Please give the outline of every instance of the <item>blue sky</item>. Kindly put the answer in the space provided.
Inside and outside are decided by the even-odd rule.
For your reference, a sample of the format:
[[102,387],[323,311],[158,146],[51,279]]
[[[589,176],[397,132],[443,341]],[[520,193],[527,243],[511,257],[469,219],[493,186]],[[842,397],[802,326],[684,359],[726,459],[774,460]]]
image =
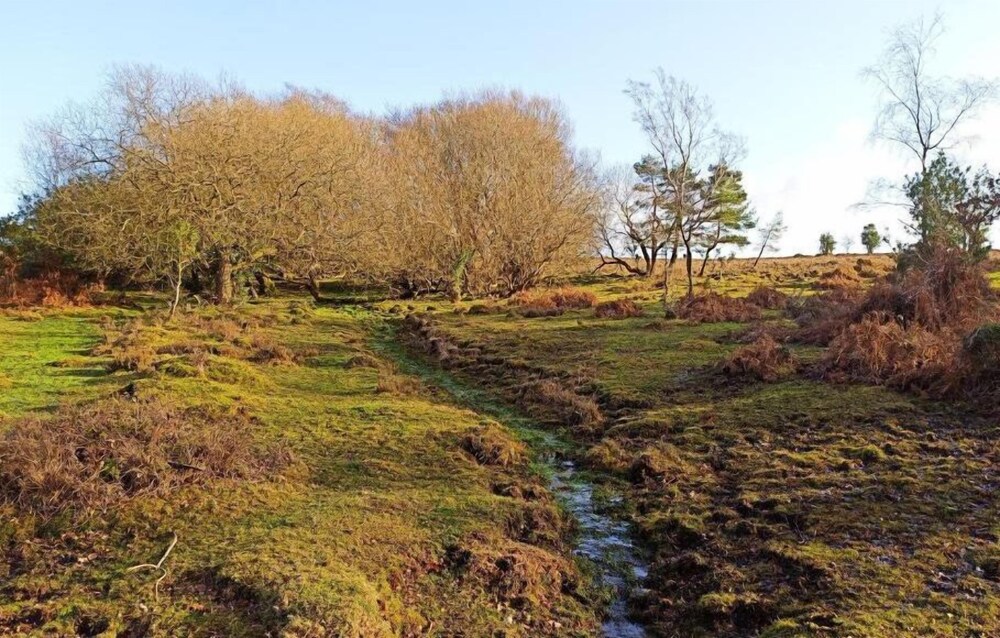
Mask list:
[[[850,205],[863,197],[868,179],[913,169],[900,154],[868,142],[867,136],[875,111],[874,89],[860,78],[860,69],[877,58],[889,28],[902,21],[941,10],[948,30],[940,43],[939,68],[947,74],[1000,76],[1000,44],[994,34],[1000,19],[1000,2],[983,0],[925,1],[702,1],[578,0],[470,2],[251,2],[247,1],[83,2],[0,0],[0,213],[12,210],[24,177],[20,156],[26,123],[59,108],[65,101],[93,96],[111,64],[127,62],[153,63],[167,70],[192,71],[211,78],[225,72],[257,91],[277,90],[287,82],[333,92],[361,111],[384,112],[387,108],[434,100],[446,93],[486,86],[510,87],[560,99],[574,123],[578,145],[599,151],[606,163],[632,162],[646,150],[622,91],[627,79],[648,79],[656,66],[695,84],[714,101],[720,125],[746,137],[749,153],[743,165],[751,198],[762,215],[781,208],[790,227],[782,253],[813,252],[820,231],[857,236],[866,221],[891,226],[898,211],[855,211]],[[980,163],[1000,153],[1000,109],[990,109],[967,131],[980,139],[958,152],[965,161]]]

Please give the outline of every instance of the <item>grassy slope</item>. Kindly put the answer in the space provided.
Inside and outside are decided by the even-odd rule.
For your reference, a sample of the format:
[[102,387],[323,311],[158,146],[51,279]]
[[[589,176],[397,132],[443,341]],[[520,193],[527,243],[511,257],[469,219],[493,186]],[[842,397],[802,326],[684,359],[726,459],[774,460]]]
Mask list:
[[[205,376],[174,376],[187,370],[180,361],[172,374],[104,373],[105,361],[85,355],[97,340],[100,311],[72,314],[48,313],[42,318],[14,314],[0,317],[0,371],[13,383],[0,404],[9,417],[62,401],[91,399],[136,380],[141,395],[159,393],[177,402],[247,408],[262,421],[258,437],[286,440],[299,460],[283,477],[257,484],[226,482],[175,493],[166,499],[143,499],[96,516],[84,527],[58,520],[39,530],[38,539],[26,538],[28,524],[1,510],[0,546],[7,549],[0,567],[0,634],[46,631],[62,635],[269,635],[309,636],[456,635],[589,635],[595,625],[594,612],[556,588],[543,607],[530,599],[522,612],[499,601],[490,577],[445,565],[448,547],[554,565],[572,577],[577,571],[555,546],[531,546],[506,533],[535,504],[495,495],[490,486],[501,481],[535,481],[526,468],[502,469],[477,465],[459,446],[459,436],[486,419],[423,391],[402,396],[375,392],[379,372],[369,367],[345,368],[347,359],[366,350],[365,319],[350,312],[324,309],[311,313],[302,305],[282,300],[244,308],[240,314],[266,320],[264,331],[293,348],[310,348],[317,354],[301,365],[275,366],[213,356]],[[167,561],[170,571],[156,599],[153,572],[127,573],[129,565],[158,560],[175,532],[180,541]],[[150,345],[215,340],[193,328],[148,329]]]
[[[617,321],[595,319],[590,311],[575,311],[556,318],[526,319],[512,314],[456,315],[442,312],[434,318],[455,340],[516,365],[524,363],[589,381],[607,402],[632,406],[617,415],[597,447],[608,469],[625,468],[644,452],[658,454],[668,474],[665,481],[637,483],[630,496],[638,524],[659,554],[650,581],[656,592],[648,607],[651,623],[665,635],[753,634],[760,631],[768,635],[989,635],[1000,631],[1000,588],[995,579],[1000,529],[996,491],[1000,458],[994,422],[959,413],[956,406],[934,405],[876,387],[827,384],[801,376],[773,384],[723,382],[712,366],[735,345],[726,337],[738,324],[691,325],[640,318]],[[646,299],[651,317],[658,312],[648,283],[597,278],[586,286],[603,298],[627,295]],[[792,289],[808,284],[816,267],[807,261],[784,275],[769,278]],[[729,278],[712,286],[738,295],[762,281],[759,275]],[[804,360],[817,356],[816,348],[798,350]]]

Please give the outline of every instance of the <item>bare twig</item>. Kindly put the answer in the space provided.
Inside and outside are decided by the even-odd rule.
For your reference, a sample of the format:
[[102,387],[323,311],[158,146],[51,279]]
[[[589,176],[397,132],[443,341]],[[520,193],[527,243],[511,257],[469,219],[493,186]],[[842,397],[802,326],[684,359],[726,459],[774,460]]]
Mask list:
[[126,570],[129,573],[145,569],[150,569],[162,572],[161,576],[156,580],[154,587],[154,597],[158,602],[158,592],[160,584],[168,574],[168,570],[162,566],[174,548],[178,541],[178,535],[175,533],[172,541],[160,559],[156,564],[144,564],[133,566]]

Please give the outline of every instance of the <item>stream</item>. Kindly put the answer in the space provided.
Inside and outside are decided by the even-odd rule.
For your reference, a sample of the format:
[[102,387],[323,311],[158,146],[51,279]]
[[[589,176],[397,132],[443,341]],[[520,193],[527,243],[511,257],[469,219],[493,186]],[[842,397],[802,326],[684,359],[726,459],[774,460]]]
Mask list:
[[629,619],[628,601],[633,592],[638,590],[647,573],[647,567],[639,551],[631,541],[631,533],[628,524],[600,512],[594,500],[594,485],[582,477],[571,460],[549,461],[553,473],[550,480],[550,487],[579,524],[578,544],[573,552],[592,562],[596,567],[601,584],[611,588],[613,594],[602,629],[604,638],[642,638],[647,635],[642,627]]
[[577,545],[573,552],[594,564],[599,584],[611,589],[612,594],[602,628],[602,638],[643,638],[647,635],[642,626],[629,619],[628,602],[633,593],[642,592],[641,584],[647,574],[647,564],[640,549],[633,544],[630,524],[607,513],[621,502],[621,497],[616,495],[604,500],[605,506],[594,496],[595,484],[571,461],[555,451],[566,448],[567,444],[550,431],[541,429],[531,421],[513,413],[485,391],[466,385],[442,370],[436,369],[413,358],[391,338],[384,338],[374,343],[375,348],[393,358],[403,371],[424,378],[449,394],[465,406],[498,419],[515,431],[535,450],[549,477],[549,487],[563,506],[578,523]]

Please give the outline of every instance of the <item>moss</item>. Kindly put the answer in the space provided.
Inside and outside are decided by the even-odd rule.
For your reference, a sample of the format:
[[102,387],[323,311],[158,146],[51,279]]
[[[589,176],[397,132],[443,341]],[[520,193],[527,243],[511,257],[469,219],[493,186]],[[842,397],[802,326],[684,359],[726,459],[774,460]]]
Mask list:
[[[606,422],[597,433],[566,430],[577,439],[589,467],[617,474],[636,468],[625,499],[655,557],[648,585],[655,592],[640,605],[655,634],[740,635],[731,612],[708,613],[696,602],[710,594],[769,592],[757,605],[743,610],[754,618],[753,631],[773,635],[908,635],[917,627],[928,627],[946,637],[995,631],[999,600],[985,577],[992,565],[986,552],[997,498],[983,488],[982,478],[999,459],[993,422],[959,404],[944,404],[903,395],[880,386],[829,384],[808,372],[823,354],[823,348],[779,342],[797,362],[768,384],[733,383],[712,372],[736,346],[731,335],[752,329],[752,324],[728,322],[693,325],[675,320],[624,319],[613,323],[582,316],[562,316],[540,322],[498,314],[456,317],[450,314],[434,317],[439,335],[486,353],[469,378],[503,396],[513,368],[529,370],[539,379],[558,379],[599,398]],[[795,299],[811,296],[800,292],[842,262],[854,270],[854,259],[804,259],[771,261],[763,272],[734,275],[717,293],[739,297],[765,284]],[[595,277],[584,284],[601,300],[648,295],[640,280]],[[957,592],[973,590],[985,592],[973,601]],[[648,451],[667,445],[667,461]],[[545,409],[523,404],[529,412],[545,418]],[[775,324],[778,314],[766,310],[762,319]],[[696,553],[698,567],[682,567]],[[646,305],[647,314],[661,311],[654,302]]]
[[[544,511],[535,512],[534,500],[499,497],[492,488],[499,483],[532,484],[527,464],[471,463],[456,443],[475,431],[482,438],[482,417],[426,393],[402,395],[376,392],[377,376],[369,366],[344,367],[351,355],[380,358],[366,348],[368,314],[302,305],[302,312],[286,298],[227,311],[225,321],[237,326],[289,320],[274,340],[292,352],[315,351],[308,365],[277,366],[243,360],[243,344],[226,351],[210,330],[238,341],[246,338],[213,318],[203,325],[191,315],[166,326],[144,325],[137,332],[142,343],[156,351],[158,374],[144,378],[129,370],[108,374],[104,356],[86,356],[99,339],[99,313],[57,314],[29,323],[1,317],[0,373],[18,380],[13,393],[0,393],[0,408],[22,412],[59,402],[94,399],[133,381],[138,395],[225,411],[249,411],[255,418],[252,436],[262,445],[283,442],[299,461],[280,475],[187,485],[179,490],[119,506],[77,528],[67,521],[52,521],[46,541],[21,544],[18,573],[4,581],[0,595],[0,633],[43,631],[67,636],[108,623],[106,632],[137,632],[147,635],[307,635],[320,630],[346,636],[413,635],[429,628],[455,634],[527,636],[550,633],[556,621],[567,634],[596,632],[598,613],[553,584],[581,578],[573,561],[563,554]],[[460,538],[475,538],[485,556],[526,555],[534,565],[552,565],[559,580],[525,586],[516,609],[496,607],[498,593],[520,581],[466,579],[458,572],[440,571],[448,547]],[[157,601],[152,597],[156,574],[125,573],[127,566],[158,560],[174,532],[179,538]],[[27,540],[34,532],[20,518],[12,537]],[[491,427],[506,444],[517,439],[495,422]],[[68,368],[51,362],[80,357]],[[156,608],[156,614],[141,614],[140,605]],[[511,448],[527,459],[523,443]],[[204,344],[197,354],[188,346]]]

